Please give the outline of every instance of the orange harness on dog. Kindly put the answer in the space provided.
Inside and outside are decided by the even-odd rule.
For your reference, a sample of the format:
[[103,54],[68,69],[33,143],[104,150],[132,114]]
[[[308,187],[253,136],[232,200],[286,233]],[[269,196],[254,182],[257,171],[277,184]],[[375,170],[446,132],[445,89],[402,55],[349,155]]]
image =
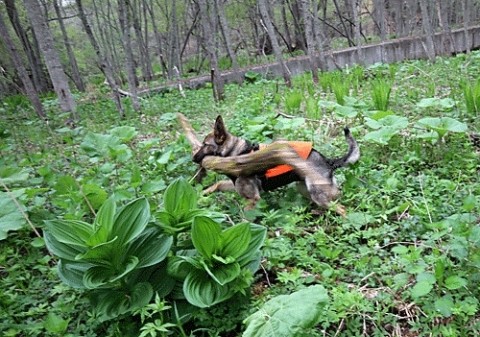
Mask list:
[[[312,142],[300,141],[289,141],[288,143],[298,154],[302,159],[307,159],[311,152],[313,147]],[[270,169],[265,172],[265,177],[268,179],[276,177],[289,172],[294,168],[289,165],[283,164],[277,166]],[[267,148],[271,144],[259,144],[259,150]]]

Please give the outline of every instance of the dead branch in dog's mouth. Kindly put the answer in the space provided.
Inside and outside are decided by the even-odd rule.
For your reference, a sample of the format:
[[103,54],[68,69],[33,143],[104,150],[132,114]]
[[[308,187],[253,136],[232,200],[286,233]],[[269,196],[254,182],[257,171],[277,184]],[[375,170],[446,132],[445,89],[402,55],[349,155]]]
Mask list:
[[[264,149],[243,155],[231,157],[206,156],[202,162],[202,168],[232,176],[248,176],[264,172],[269,169],[282,164],[286,164],[292,166],[298,175],[304,179],[308,179],[316,184],[328,186],[332,183],[317,173],[313,165],[307,161],[299,157],[296,151],[285,141],[278,141],[273,143]],[[183,114],[179,113],[178,117],[187,138],[192,145],[192,152],[195,153],[200,147],[202,142],[199,140],[189,122]]]

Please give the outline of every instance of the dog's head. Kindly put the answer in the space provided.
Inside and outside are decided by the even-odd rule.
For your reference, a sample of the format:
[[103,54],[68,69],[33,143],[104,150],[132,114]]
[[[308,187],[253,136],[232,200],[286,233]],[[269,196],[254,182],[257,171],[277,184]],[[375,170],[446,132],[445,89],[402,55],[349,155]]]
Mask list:
[[218,116],[216,119],[214,126],[213,131],[207,135],[203,141],[202,145],[198,151],[194,154],[193,159],[194,163],[201,163],[204,157],[210,155],[217,156],[221,156],[224,145],[226,141],[229,136],[229,134],[224,124],[222,117]]

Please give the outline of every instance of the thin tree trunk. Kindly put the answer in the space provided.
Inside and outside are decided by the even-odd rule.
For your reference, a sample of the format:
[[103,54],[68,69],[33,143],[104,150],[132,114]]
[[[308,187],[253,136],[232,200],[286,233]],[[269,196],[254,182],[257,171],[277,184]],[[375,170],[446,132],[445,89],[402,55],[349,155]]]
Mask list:
[[38,41],[45,60],[46,65],[56,93],[58,97],[61,109],[65,112],[70,112],[72,120],[77,120],[76,109],[76,105],[68,83],[68,80],[61,63],[60,58],[55,48],[53,37],[42,14],[42,10],[37,0],[24,0],[26,10],[33,29]]
[[83,27],[92,46],[95,52],[96,56],[97,65],[104,75],[112,91],[114,101],[121,118],[125,116],[124,110],[119,92],[119,89],[116,83],[111,65],[106,57],[102,53],[99,45],[94,35],[90,25],[86,17],[81,0],[76,0],[76,4]]
[[43,109],[43,107],[33,83],[30,78],[26,69],[22,61],[22,57],[18,52],[16,48],[15,44],[12,40],[9,34],[8,29],[3,19],[2,15],[0,15],[0,37],[5,45],[6,49],[17,72],[22,82],[27,96],[31,102],[34,109],[37,115],[42,119],[46,119],[46,115]]
[[140,104],[138,99],[137,90],[137,84],[138,80],[136,76],[135,69],[135,64],[132,49],[130,30],[131,25],[130,18],[128,11],[129,5],[129,0],[118,0],[118,9],[120,25],[122,33],[122,44],[124,49],[125,57],[125,67],[127,74],[128,88],[132,102],[132,106],[135,111],[138,112],[140,111]]
[[353,24],[353,29],[354,43],[356,47],[357,59],[358,64],[363,64],[363,52],[361,46],[361,36],[360,15],[359,10],[361,7],[361,0],[350,0],[352,20]]
[[442,31],[442,36],[441,41],[442,39],[443,52],[450,53],[452,56],[455,52],[455,42],[453,38],[449,23],[449,12],[448,3],[445,2],[445,0],[436,0],[437,13],[440,27]]
[[161,36],[158,29],[157,22],[154,12],[153,8],[154,8],[153,0],[150,0],[150,2],[147,6],[147,9],[149,13],[151,20],[156,43],[156,47],[159,59],[159,62],[161,66],[162,72],[164,78],[167,78],[168,70],[168,68],[164,57],[163,50],[163,44]]
[[283,56],[275,32],[275,30],[268,12],[267,4],[266,0],[258,0],[257,3],[258,7],[263,23],[272,43],[272,47],[278,63],[281,66],[283,77],[287,86],[291,88],[291,79],[290,72],[287,67],[283,59]]
[[305,33],[305,37],[307,44],[307,51],[309,59],[310,66],[312,74],[312,78],[314,83],[318,83],[318,66],[316,60],[316,54],[315,56],[317,50],[316,45],[316,41],[314,37],[313,30],[313,19],[311,13],[311,4],[310,0],[300,0],[300,6],[302,17],[304,21]]
[[22,26],[15,3],[15,0],[5,0],[6,10],[10,21],[17,35],[21,42],[29,63],[29,69],[32,75],[33,82],[38,93],[39,92],[45,92],[52,88],[51,87],[46,74],[43,69],[44,69],[41,57],[38,48],[35,48],[29,40],[25,31]]
[[179,32],[177,14],[177,4],[176,4],[178,0],[172,0],[171,3],[172,5],[170,18],[169,23],[170,28],[169,41],[168,46],[170,47],[168,56],[169,78],[174,78],[176,73],[174,68],[176,67],[182,73],[182,66],[180,61],[179,40]]
[[215,0],[215,7],[219,22],[221,31],[225,44],[226,49],[229,57],[231,61],[233,70],[238,83],[242,83],[242,77],[238,75],[239,67],[234,49],[233,48],[230,36],[230,31],[225,14],[224,6],[223,4],[223,0]]
[[72,73],[72,78],[74,83],[78,90],[84,92],[85,90],[85,86],[79,70],[77,62],[65,27],[60,7],[58,4],[58,0],[54,0],[53,3],[56,15],[58,19],[59,25],[62,35],[63,40],[67,53]]
[[[152,78],[152,70],[151,65],[149,61],[148,55],[148,51],[146,47],[146,42],[143,38],[141,24],[141,17],[140,10],[137,9],[137,3],[129,3],[129,8],[127,9],[131,13],[130,17],[135,34],[139,55],[140,67],[142,70],[142,77],[143,81],[150,81]],[[138,0],[138,5],[141,6],[141,2]],[[144,27],[148,28],[148,24]],[[144,32],[147,34],[148,30]]]
[[427,56],[430,61],[434,62],[436,54],[435,50],[433,37],[434,33],[430,18],[428,4],[427,0],[420,0],[420,6],[422,17],[422,24],[423,28],[426,38],[426,45],[425,45]]

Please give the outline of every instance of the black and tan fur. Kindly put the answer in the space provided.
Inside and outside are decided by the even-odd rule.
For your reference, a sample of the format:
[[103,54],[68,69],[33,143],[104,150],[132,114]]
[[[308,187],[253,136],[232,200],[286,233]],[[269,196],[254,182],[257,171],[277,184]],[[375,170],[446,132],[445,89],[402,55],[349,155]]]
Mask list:
[[[360,151],[357,143],[350,133],[349,129],[345,127],[344,132],[349,148],[347,153],[341,157],[331,159],[324,156],[313,148],[307,159],[317,174],[323,178],[323,182],[319,183],[301,177],[295,170],[278,177],[268,179],[262,174],[245,177],[228,177],[231,179],[221,181],[206,189],[204,193],[211,193],[217,191],[235,190],[249,201],[247,208],[253,208],[260,197],[260,191],[268,191],[295,181],[300,181],[304,187],[299,190],[307,193],[311,200],[321,207],[325,208],[329,206],[330,202],[337,198],[339,191],[333,174],[336,169],[355,163],[359,159]],[[231,157],[249,153],[258,150],[258,146],[244,139],[235,136],[228,132],[221,116],[218,116],[212,132],[206,136],[199,150],[194,155],[192,160],[196,163],[201,163],[205,156]],[[338,204],[337,212],[344,215],[344,208]]]

